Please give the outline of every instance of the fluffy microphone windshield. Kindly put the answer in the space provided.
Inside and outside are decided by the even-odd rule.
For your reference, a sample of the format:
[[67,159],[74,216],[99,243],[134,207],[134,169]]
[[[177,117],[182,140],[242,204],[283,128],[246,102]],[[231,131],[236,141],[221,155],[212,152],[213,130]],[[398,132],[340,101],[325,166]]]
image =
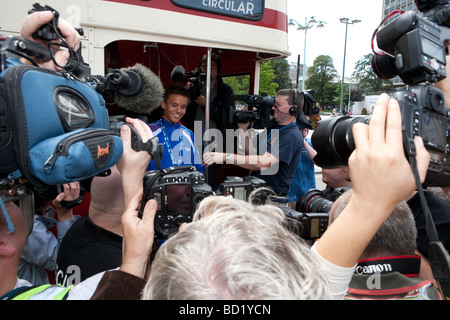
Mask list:
[[141,78],[143,87],[138,93],[132,96],[126,96],[119,94],[117,103],[121,107],[129,111],[139,114],[149,114],[160,106],[164,92],[164,87],[159,77],[148,68],[140,64],[137,64],[132,67],[119,69],[127,73],[134,72]]
[[171,73],[171,79],[175,82],[182,82],[180,81],[186,80],[186,73],[184,67],[180,65],[176,65],[178,66],[175,66]]

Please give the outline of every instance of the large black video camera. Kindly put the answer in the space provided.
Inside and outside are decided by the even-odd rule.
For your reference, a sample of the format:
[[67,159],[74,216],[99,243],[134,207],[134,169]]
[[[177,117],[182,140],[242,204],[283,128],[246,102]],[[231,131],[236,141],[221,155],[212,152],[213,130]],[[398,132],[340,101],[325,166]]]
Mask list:
[[[429,9],[422,16],[413,12],[406,12],[386,26],[377,33],[377,42],[380,49],[384,50],[388,54],[375,56],[372,64],[374,70],[379,77],[387,78],[399,75],[408,86],[390,93],[391,97],[397,99],[401,108],[403,127],[404,145],[405,153],[408,158],[414,155],[414,145],[413,140],[415,136],[421,136],[431,157],[425,184],[431,186],[450,186],[450,134],[450,109],[446,107],[444,92],[431,85],[446,77],[445,61],[446,50],[444,45],[450,38],[450,30],[447,26],[450,21],[447,14],[450,10],[449,1],[435,1],[431,3],[427,1],[417,1],[419,9],[424,8]],[[352,132],[353,123],[359,122],[368,123],[371,117],[351,117],[345,116],[321,121],[312,136],[312,143],[318,152],[314,160],[317,165],[323,168],[332,168],[348,164],[348,158],[355,147]],[[448,17],[442,22],[442,16]],[[427,2],[426,6],[420,4]]]
[[188,77],[185,70],[183,66],[179,65],[174,67],[171,73],[171,79],[175,82],[188,81],[189,85],[188,90],[191,100],[193,101],[199,97],[202,89],[206,80],[206,73],[202,73],[200,69],[196,69],[190,72],[189,71],[190,77]]
[[434,22],[412,11],[408,11],[401,15],[379,31],[376,36],[378,47],[387,54],[375,54],[372,63],[373,71],[381,78],[392,78],[399,75],[405,84],[410,85],[425,82],[435,83],[440,80],[446,77],[445,64],[446,66],[444,41],[448,34],[446,34],[446,28],[442,29]]
[[[231,100],[235,101],[240,101],[248,106],[252,107],[252,111],[235,110],[234,106],[230,106],[229,112],[230,114],[226,115],[226,123],[230,124],[234,122],[241,123],[251,122],[254,129],[264,129],[270,127],[274,124],[273,111],[272,107],[275,105],[276,99],[275,97],[262,94],[264,95],[235,95],[231,96]],[[302,111],[305,116],[312,116],[319,113],[320,110],[316,103],[313,90],[307,90],[300,93],[304,101]],[[299,113],[298,117],[300,117]]]
[[248,105],[248,106],[252,107],[252,111],[239,111],[241,110],[234,111],[234,109],[230,112],[234,113],[230,115],[230,123],[233,122],[241,123],[252,122],[255,129],[263,129],[272,126],[274,122],[273,116],[273,112],[272,108],[275,104],[275,97],[264,95],[260,96],[256,95],[234,95],[230,97],[234,101],[241,101]]
[[143,212],[144,207],[148,200],[153,199],[157,200],[157,210],[154,223],[155,235],[156,239],[166,239],[173,233],[177,232],[180,225],[185,222],[191,222],[196,208],[199,202],[206,197],[214,194],[212,188],[205,181],[203,174],[199,172],[192,166],[180,166],[178,167],[171,167],[164,170],[156,170],[147,172],[144,178],[144,192],[141,204],[140,212]]
[[196,99],[200,96],[201,92],[201,91],[206,80],[206,73],[202,73],[201,70],[197,69],[191,72],[191,77],[187,78],[187,79],[189,83],[188,91],[190,96],[190,98],[192,101]]
[[[44,25],[34,34],[33,38],[45,41],[60,39],[59,43],[51,42],[45,47],[36,42],[21,37],[4,35],[0,36],[0,84],[6,84],[1,89],[1,95],[5,97],[5,104],[1,103],[1,108],[6,108],[4,104],[13,110],[10,115],[4,111],[0,117],[6,117],[4,121],[10,125],[2,136],[2,142],[12,144],[6,135],[15,127],[23,129],[23,135],[28,134],[31,138],[20,142],[21,134],[14,133],[17,145],[28,140],[30,150],[36,143],[48,138],[90,128],[109,130],[108,112],[105,106],[105,99],[114,101],[121,97],[134,97],[143,90],[144,80],[136,68],[116,70],[111,68],[105,76],[92,76],[89,65],[82,60],[81,48],[76,52],[68,46],[57,27],[59,15],[53,8],[35,3],[29,14],[38,11],[50,11],[54,14],[52,21]],[[35,60],[42,62],[53,60],[56,65],[55,53],[62,48],[69,51],[70,57],[65,65],[59,65],[61,72],[56,72],[40,68]],[[1,162],[0,170],[8,171],[10,166],[14,170],[14,164],[7,167]],[[18,58],[23,58],[29,60],[32,66],[21,63]],[[47,135],[34,133],[38,128],[42,132],[48,132]],[[25,153],[28,146],[24,146],[19,153]],[[5,157],[11,162],[16,162],[11,156]],[[134,140],[140,140],[139,134],[136,138],[133,130]],[[10,145],[1,148],[3,152]],[[83,34],[82,29],[78,29],[79,34]],[[118,130],[114,130],[115,135],[119,135]],[[26,162],[23,167],[30,167]],[[8,91],[8,86],[13,89]]]

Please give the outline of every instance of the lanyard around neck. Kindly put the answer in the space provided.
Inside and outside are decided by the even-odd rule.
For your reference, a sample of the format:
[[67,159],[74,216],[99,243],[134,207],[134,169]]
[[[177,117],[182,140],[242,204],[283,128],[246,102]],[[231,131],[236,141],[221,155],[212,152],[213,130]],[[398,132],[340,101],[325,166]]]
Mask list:
[[181,130],[180,138],[180,149],[178,155],[178,160],[176,163],[175,161],[173,153],[173,149],[171,143],[170,144],[171,141],[168,136],[166,130],[166,125],[161,118],[160,121],[161,131],[162,131],[167,149],[171,158],[172,164],[176,166],[180,166],[182,164],[183,156],[183,144],[184,140],[183,133]]

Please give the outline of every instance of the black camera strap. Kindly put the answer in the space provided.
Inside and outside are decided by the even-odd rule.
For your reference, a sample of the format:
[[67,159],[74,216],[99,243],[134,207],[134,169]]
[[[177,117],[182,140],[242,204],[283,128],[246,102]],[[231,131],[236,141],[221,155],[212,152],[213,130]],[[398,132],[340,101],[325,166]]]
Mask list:
[[436,228],[431,215],[424,193],[420,179],[417,166],[416,158],[411,154],[409,157],[409,161],[411,165],[416,183],[422,208],[425,214],[426,224],[426,230],[429,241],[429,255],[428,260],[430,264],[434,278],[438,284],[441,293],[444,299],[450,299],[450,255],[443,245],[439,240]]
[[403,256],[395,256],[381,257],[365,259],[359,261],[355,270],[355,274],[375,274],[373,273],[387,274],[393,272],[399,272],[406,276],[411,277],[419,277],[420,271],[420,256],[416,255],[407,255]]
[[79,197],[75,199],[70,201],[66,201],[64,200],[60,202],[60,204],[63,208],[70,209],[71,209],[81,204],[83,200],[85,193],[86,192],[84,188],[80,188],[80,193]]
[[159,144],[158,145],[159,139],[156,135],[145,142],[143,142],[140,138],[140,136],[136,133],[135,139],[137,140],[133,141],[133,146],[132,146],[135,151],[147,151],[152,157],[155,162],[156,166],[158,170],[162,170],[161,167],[161,160],[163,152],[163,146]]

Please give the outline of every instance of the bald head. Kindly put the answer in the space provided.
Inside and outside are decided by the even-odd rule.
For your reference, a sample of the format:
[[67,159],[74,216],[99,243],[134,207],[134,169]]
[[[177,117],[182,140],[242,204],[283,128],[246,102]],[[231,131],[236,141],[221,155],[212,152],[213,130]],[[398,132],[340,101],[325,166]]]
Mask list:
[[106,177],[94,177],[91,184],[91,201],[89,211],[89,218],[96,224],[111,231],[116,232],[110,229],[111,225],[120,225],[120,220],[124,210],[124,196],[121,175],[116,166],[111,168],[111,174]]
[[[415,255],[417,231],[414,218],[410,208],[405,201],[398,203],[391,213],[383,223],[365,249],[360,258],[363,259],[385,256],[408,255]],[[334,203],[329,214],[329,224],[333,223],[338,217],[350,201],[353,191],[351,188],[338,198]]]
[[333,188],[350,187],[352,186],[351,179],[350,181],[349,167],[337,167],[339,168],[328,169],[322,168],[322,181]]

